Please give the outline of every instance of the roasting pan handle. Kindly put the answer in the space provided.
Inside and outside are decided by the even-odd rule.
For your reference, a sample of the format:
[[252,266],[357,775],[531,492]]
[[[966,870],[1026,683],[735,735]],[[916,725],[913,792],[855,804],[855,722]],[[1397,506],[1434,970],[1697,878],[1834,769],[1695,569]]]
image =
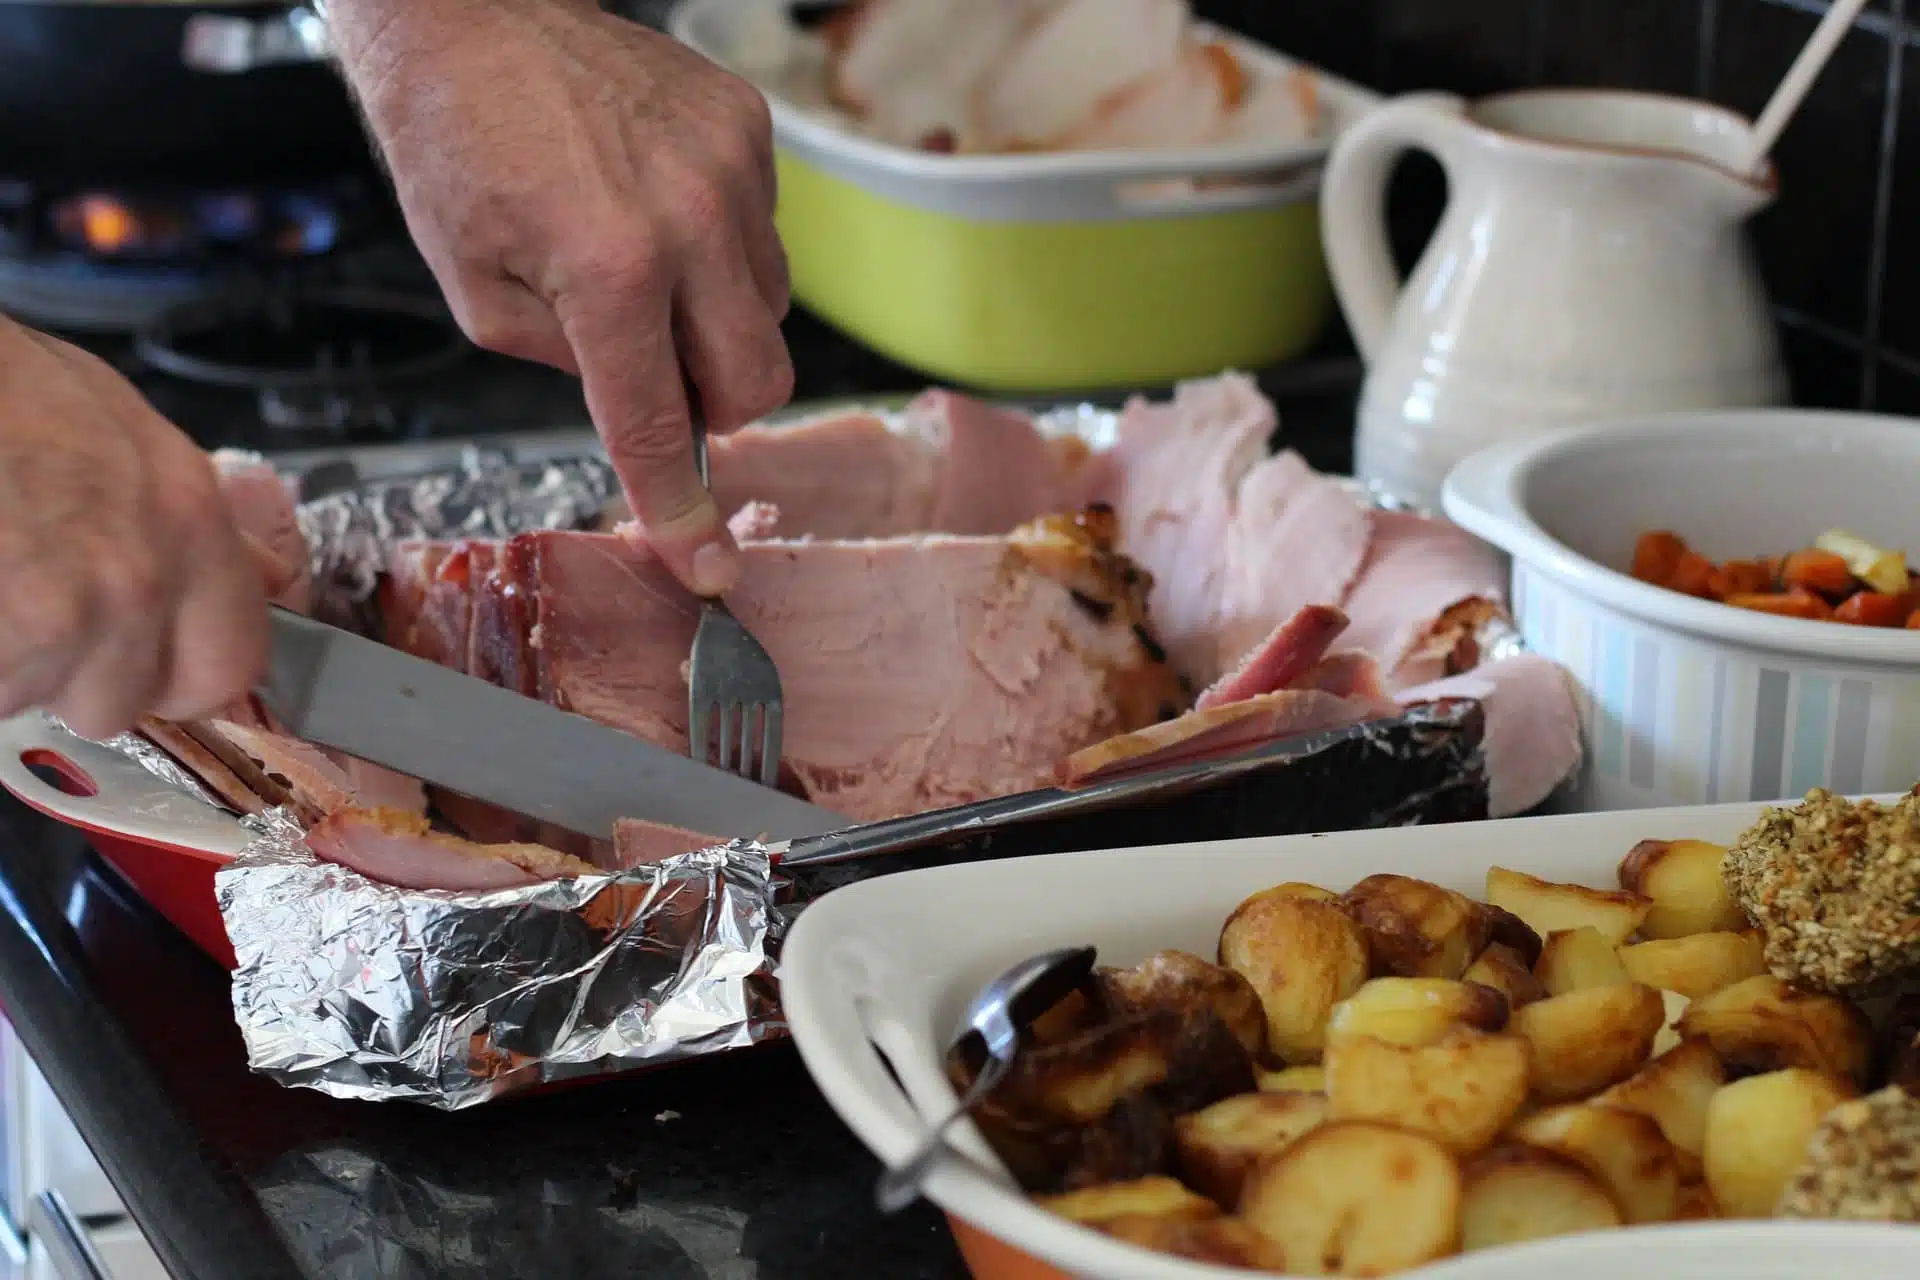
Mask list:
[[310,64],[326,61],[332,51],[325,20],[314,6],[301,5],[264,20],[207,12],[191,15],[184,25],[181,56],[183,64],[190,70],[211,74],[240,74],[271,66]]

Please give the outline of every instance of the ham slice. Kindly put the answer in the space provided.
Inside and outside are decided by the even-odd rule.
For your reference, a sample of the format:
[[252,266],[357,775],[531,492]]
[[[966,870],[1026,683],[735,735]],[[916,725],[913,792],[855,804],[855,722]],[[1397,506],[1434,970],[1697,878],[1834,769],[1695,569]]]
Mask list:
[[931,529],[940,460],[926,440],[892,430],[884,420],[869,412],[849,412],[784,426],[751,426],[709,442],[711,488],[722,511],[734,512],[752,502],[765,502],[779,509],[782,527],[790,537],[847,538],[899,536]]
[[478,891],[524,886],[548,880],[595,873],[599,869],[581,860],[535,844],[482,844],[433,831],[424,815],[389,809],[348,809],[331,814],[310,827],[305,842],[316,856],[360,873],[370,879],[400,888]]
[[[1003,537],[932,536],[852,542],[776,541],[745,544],[742,579],[727,603],[776,659],[785,687],[785,762],[810,799],[858,819],[877,819],[1029,789],[1051,780],[1057,761],[1081,746],[1175,713],[1184,700],[1176,678],[1142,634],[1138,571],[1076,522],[1056,519]],[[554,704],[678,751],[686,750],[687,689],[681,671],[698,617],[697,606],[642,543],[608,535],[540,531],[507,542],[492,590],[526,603],[526,625],[488,639],[487,648],[520,652],[508,665],[531,674],[532,692]],[[475,633],[492,614],[476,606]]]
[[1446,627],[1467,628],[1488,610],[1500,608],[1504,597],[1504,576],[1496,553],[1472,535],[1450,523],[1403,512],[1371,512],[1373,540],[1359,576],[1343,605],[1351,621],[1346,642],[1374,654],[1393,683],[1409,686],[1439,677],[1445,672],[1444,656],[1458,637],[1437,635]]
[[1315,690],[1285,689],[1206,709],[1195,710],[1170,721],[1107,740],[1067,756],[1057,774],[1061,786],[1076,787],[1162,768],[1233,756],[1273,741],[1356,724],[1396,713],[1394,703],[1363,697],[1343,697]]
[[1308,605],[1275,630],[1266,642],[1248,654],[1240,666],[1202,693],[1195,704],[1197,710],[1207,710],[1296,686],[1296,682],[1321,663],[1333,642],[1348,627],[1345,613],[1326,605]]
[[154,717],[144,717],[138,722],[137,730],[190,772],[219,799],[240,814],[256,814],[270,807],[267,801],[218,755],[204,745],[185,726]]
[[1051,513],[1079,510],[1095,500],[1105,474],[1082,441],[1043,438],[1031,416],[1017,410],[991,405],[952,391],[933,390],[916,397],[904,410],[905,429],[923,441],[937,462],[937,477],[927,523],[921,528],[902,532],[935,532],[974,536],[1002,534]]
[[614,835],[614,865],[623,869],[657,862],[682,854],[710,848],[727,843],[725,838],[707,835],[666,824],[634,819],[622,819],[616,825]]
[[1200,688],[1212,683],[1226,670],[1218,657],[1227,574],[1224,553],[1241,483],[1265,455],[1267,442],[1278,423],[1273,409],[1249,377],[1231,374],[1179,384],[1170,402],[1129,401],[1120,417],[1113,459],[1111,500],[1121,519],[1120,547],[1154,576],[1148,607],[1158,636],[1178,670]]
[[1503,817],[1528,811],[1543,801],[1579,766],[1582,752],[1578,713],[1567,673],[1555,663],[1536,655],[1523,654],[1483,665],[1465,673],[1401,691],[1399,701],[1407,706],[1453,697],[1474,698],[1483,705],[1485,716],[1483,750],[1487,769],[1490,817]]

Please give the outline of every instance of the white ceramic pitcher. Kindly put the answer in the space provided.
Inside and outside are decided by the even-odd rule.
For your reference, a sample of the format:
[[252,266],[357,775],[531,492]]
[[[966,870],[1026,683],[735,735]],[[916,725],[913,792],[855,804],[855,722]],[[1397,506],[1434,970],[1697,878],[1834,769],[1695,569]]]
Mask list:
[[[1751,124],[1729,111],[1692,101],[1628,92],[1542,90],[1511,93],[1469,103],[1440,94],[1395,99],[1354,124],[1331,150],[1322,193],[1323,236],[1335,289],[1368,369],[1355,434],[1357,474],[1400,500],[1436,509],[1442,480],[1453,464],[1482,446],[1545,429],[1652,411],[1775,404],[1787,396],[1771,312],[1745,237],[1745,221],[1772,201],[1777,188],[1772,166],[1753,178],[1734,170]],[[1409,281],[1397,279],[1385,234],[1384,194],[1393,163],[1413,148],[1434,154],[1448,177],[1447,210]]]

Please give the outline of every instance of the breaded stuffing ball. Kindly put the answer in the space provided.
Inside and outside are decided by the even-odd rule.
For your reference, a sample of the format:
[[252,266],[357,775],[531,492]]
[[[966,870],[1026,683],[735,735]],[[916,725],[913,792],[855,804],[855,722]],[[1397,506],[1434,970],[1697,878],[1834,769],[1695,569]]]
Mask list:
[[1816,788],[1796,807],[1771,809],[1730,847],[1722,869],[1731,895],[1763,933],[1766,963],[1775,976],[1796,986],[1857,998],[1881,992],[1904,977],[1920,974],[1920,795],[1911,793],[1890,806],[1850,800]]
[[1865,1097],[1840,1104],[1829,1111],[1811,1138],[1805,1163],[1784,1189],[1776,1213],[1782,1217],[1904,1223],[1920,1223],[1920,1101],[1894,1085]]

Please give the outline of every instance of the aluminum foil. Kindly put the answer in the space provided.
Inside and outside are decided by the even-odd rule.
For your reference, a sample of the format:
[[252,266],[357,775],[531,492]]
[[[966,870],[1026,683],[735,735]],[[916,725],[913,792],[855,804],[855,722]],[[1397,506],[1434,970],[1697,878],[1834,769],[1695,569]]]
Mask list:
[[447,1110],[463,1109],[536,1085],[667,1063],[785,1034],[772,987],[770,946],[781,924],[767,849],[747,840],[616,873],[482,893],[399,890],[316,858],[305,848],[299,824],[277,809],[247,820],[257,838],[216,875],[216,895],[238,959],[231,995],[252,1068],[282,1082],[352,1099],[414,1099]]
[[596,521],[620,488],[606,459],[590,455],[547,461],[519,461],[502,452],[475,448],[467,450],[455,468],[403,479],[375,481],[301,503],[296,515],[311,552],[317,611],[328,616],[358,617],[386,566],[388,547],[409,538],[447,539],[501,537],[532,530],[582,528]]

